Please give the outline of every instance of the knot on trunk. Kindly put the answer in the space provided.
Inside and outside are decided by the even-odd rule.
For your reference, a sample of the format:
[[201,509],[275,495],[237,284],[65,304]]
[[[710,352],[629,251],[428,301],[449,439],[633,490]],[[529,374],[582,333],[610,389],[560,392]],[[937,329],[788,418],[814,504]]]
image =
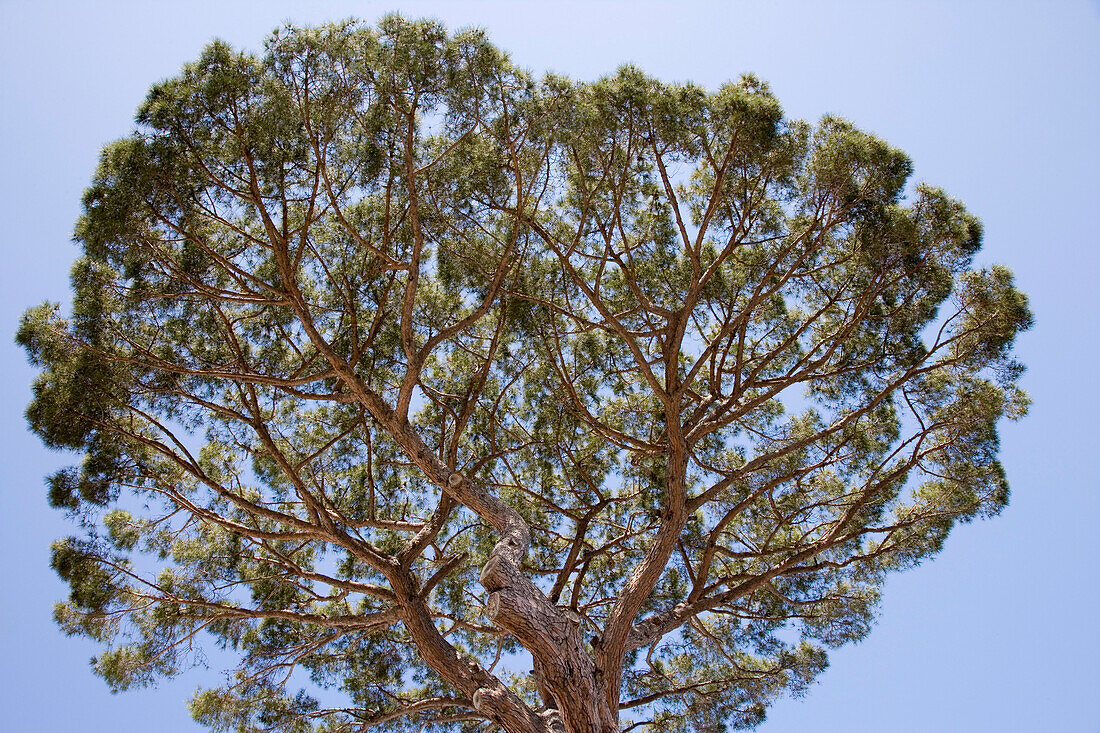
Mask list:
[[561,718],[560,712],[555,709],[549,709],[536,714],[545,721],[547,727],[551,733],[567,733],[565,726]]
[[482,569],[479,580],[483,588],[491,594],[509,586],[513,580],[514,568],[504,558],[494,554],[485,564]]
[[506,696],[502,690],[491,688],[480,688],[474,692],[471,701],[474,709],[479,712],[488,714],[497,711],[501,706]]

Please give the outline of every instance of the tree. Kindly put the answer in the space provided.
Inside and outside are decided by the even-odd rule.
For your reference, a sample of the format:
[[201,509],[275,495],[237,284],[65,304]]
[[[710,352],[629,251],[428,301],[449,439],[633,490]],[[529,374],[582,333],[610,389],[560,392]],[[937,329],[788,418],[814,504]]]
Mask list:
[[475,30],[450,35],[437,24],[386,17],[375,30],[356,22],[276,32],[259,58],[213,43],[177,77],[154,86],[138,114],[136,132],[105,148],[75,233],[85,252],[74,268],[71,315],[50,303],[27,311],[17,337],[40,371],[27,419],[48,446],[82,452],[82,463],[48,478],[50,502],[77,517],[83,535],[56,543],[52,563],[72,592],[55,614],[63,629],[104,643],[94,667],[115,690],[150,683],[196,662],[198,640],[213,638],[241,660],[229,683],[192,700],[194,717],[217,730],[505,730],[510,732],[713,731],[758,724],[771,698],[803,689],[826,664],[825,649],[866,635],[884,575],[935,554],[955,522],[995,514],[1008,500],[996,425],[1027,410],[1011,342],[1032,319],[1006,268],[972,269],[982,236],[979,221],[938,188],[907,185],[912,166],[904,154],[843,120],[787,121],[766,85],[751,75],[711,93],[691,85],[666,85],[629,66],[596,83],[530,78]]

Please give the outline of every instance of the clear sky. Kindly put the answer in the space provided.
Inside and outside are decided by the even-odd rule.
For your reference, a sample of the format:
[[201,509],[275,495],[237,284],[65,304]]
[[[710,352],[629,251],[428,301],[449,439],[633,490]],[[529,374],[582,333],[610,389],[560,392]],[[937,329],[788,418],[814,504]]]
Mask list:
[[93,644],[63,637],[50,620],[52,604],[66,592],[48,567],[48,545],[71,529],[46,503],[42,477],[68,460],[43,449],[22,420],[33,374],[11,339],[21,310],[44,299],[67,301],[69,267],[76,254],[70,232],[101,145],[128,132],[134,110],[152,83],[172,74],[214,36],[253,50],[285,19],[305,24],[356,16],[372,21],[390,10],[442,19],[451,27],[479,25],[522,66],[591,80],[628,61],[665,80],[694,81],[712,88],[749,70],[768,80],[790,116],[812,119],[836,112],[910,153],[918,178],[945,188],[984,220],[987,242],[979,263],[1007,263],[1031,298],[1038,325],[1017,344],[1034,404],[1030,417],[1002,428],[1003,457],[1013,489],[1013,501],[1001,517],[957,528],[939,558],[888,582],[878,624],[864,643],[833,652],[831,667],[803,699],[778,702],[759,731],[923,732],[928,731],[1100,732],[1100,560],[1100,482],[1097,478],[1100,396],[1096,375],[1100,358],[1100,236],[1097,182],[1100,156],[1100,2],[1042,2],[403,2],[19,2],[0,0],[0,365],[0,558],[0,728],[12,731],[198,731],[183,703],[210,672],[196,672],[151,690],[112,695],[87,667]]

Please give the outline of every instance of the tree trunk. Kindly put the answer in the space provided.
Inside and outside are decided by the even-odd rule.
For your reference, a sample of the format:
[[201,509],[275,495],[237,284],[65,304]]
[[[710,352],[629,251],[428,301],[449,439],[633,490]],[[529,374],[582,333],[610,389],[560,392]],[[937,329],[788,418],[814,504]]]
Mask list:
[[566,611],[551,603],[531,581],[501,555],[495,553],[482,570],[481,583],[489,593],[487,616],[500,628],[512,634],[533,656],[537,685],[549,709],[556,709],[565,733],[618,733],[617,715],[608,704],[608,697],[598,679],[595,666],[583,643],[579,622]]

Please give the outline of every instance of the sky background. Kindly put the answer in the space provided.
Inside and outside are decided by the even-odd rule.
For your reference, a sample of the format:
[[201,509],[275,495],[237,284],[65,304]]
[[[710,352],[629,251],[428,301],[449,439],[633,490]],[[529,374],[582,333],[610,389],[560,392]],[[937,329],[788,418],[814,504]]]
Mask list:
[[153,689],[112,695],[87,665],[97,648],[87,640],[65,638],[51,622],[51,607],[66,591],[49,567],[48,544],[73,530],[46,502],[42,477],[73,459],[46,451],[24,426],[32,371],[11,339],[23,309],[46,299],[67,302],[72,224],[102,145],[130,131],[133,112],[151,84],[173,74],[215,36],[256,51],[271,30],[287,20],[309,24],[355,16],[373,21],[388,11],[441,18],[451,28],[479,25],[523,67],[594,80],[629,62],[666,81],[693,81],[711,88],[750,71],[768,81],[790,117],[812,119],[837,113],[910,153],[918,179],[944,187],[983,219],[987,240],[978,264],[1007,263],[1031,298],[1037,325],[1017,342],[1034,408],[1024,421],[1002,426],[1002,452],[1014,496],[1000,517],[957,528],[938,558],[887,582],[878,624],[865,641],[833,652],[831,666],[803,699],[777,702],[760,732],[1100,731],[1100,566],[1098,561],[1100,397],[1096,374],[1100,360],[1100,237],[1097,183],[1100,157],[1100,2],[681,2],[385,2],[0,2],[0,487],[0,729],[30,733],[64,730],[198,732],[183,703],[213,671],[197,671]]

